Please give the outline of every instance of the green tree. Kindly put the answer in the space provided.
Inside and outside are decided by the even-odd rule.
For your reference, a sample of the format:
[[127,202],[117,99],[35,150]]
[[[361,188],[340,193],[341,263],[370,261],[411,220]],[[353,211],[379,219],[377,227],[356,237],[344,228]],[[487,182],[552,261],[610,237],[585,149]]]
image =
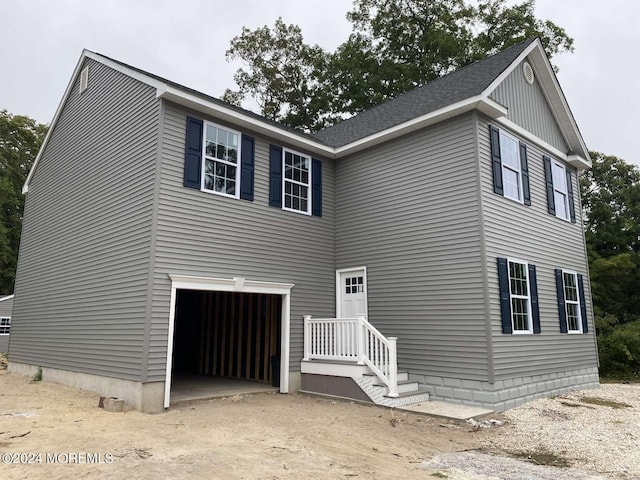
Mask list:
[[296,128],[315,130],[322,126],[324,113],[322,103],[325,94],[317,74],[326,67],[327,54],[319,47],[305,44],[299,27],[285,24],[279,17],[272,29],[266,26],[251,31],[245,27],[240,35],[231,40],[230,47],[226,53],[227,61],[241,59],[248,68],[239,68],[233,77],[239,88],[235,92],[227,88],[222,99],[238,106],[249,95],[256,100],[263,116]]
[[509,7],[504,0],[482,0],[476,4],[466,0],[356,0],[346,17],[352,23],[352,34],[331,54],[318,47],[305,45],[299,27],[286,24],[279,18],[272,31],[266,26],[253,31],[244,28],[242,34],[232,40],[227,56],[228,60],[242,60],[249,69],[238,69],[235,79],[239,87],[237,92],[227,92],[225,98],[236,103],[251,95],[259,104],[263,115],[291,126],[314,130],[369,108],[448,73],[455,69],[534,36],[539,36],[549,55],[573,50],[573,41],[562,28],[550,21],[535,18],[533,0]]
[[640,168],[617,157],[596,152],[590,152],[593,164],[592,168],[582,174],[580,184],[583,207],[587,220],[585,233],[590,256],[594,258],[609,257],[626,252],[640,252],[640,178]]
[[9,293],[13,292],[21,230],[24,205],[24,196],[20,192],[46,133],[47,127],[26,116],[13,115],[2,109],[0,113],[0,293]]

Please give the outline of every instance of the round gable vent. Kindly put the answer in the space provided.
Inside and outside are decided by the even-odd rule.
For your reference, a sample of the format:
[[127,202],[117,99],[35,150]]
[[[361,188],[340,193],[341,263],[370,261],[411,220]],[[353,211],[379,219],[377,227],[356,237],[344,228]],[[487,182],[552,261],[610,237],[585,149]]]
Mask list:
[[535,78],[533,69],[529,63],[528,62],[524,62],[523,67],[523,72],[525,79],[526,80],[528,84],[533,84]]

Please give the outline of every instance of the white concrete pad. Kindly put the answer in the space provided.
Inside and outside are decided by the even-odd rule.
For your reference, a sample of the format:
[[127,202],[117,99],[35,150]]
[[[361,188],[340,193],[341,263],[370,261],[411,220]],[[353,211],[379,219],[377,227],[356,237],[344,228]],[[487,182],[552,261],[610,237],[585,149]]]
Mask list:
[[493,413],[493,411],[485,408],[450,403],[439,401],[429,401],[408,405],[396,408],[403,410],[434,416],[458,420],[466,420],[470,418],[478,417]]

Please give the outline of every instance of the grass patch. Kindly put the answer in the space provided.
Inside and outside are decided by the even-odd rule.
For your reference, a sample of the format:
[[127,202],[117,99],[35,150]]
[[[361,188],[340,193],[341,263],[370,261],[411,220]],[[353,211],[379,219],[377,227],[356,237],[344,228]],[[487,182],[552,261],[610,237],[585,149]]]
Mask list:
[[434,472],[436,473],[432,473],[431,476],[439,478],[449,478],[446,474],[439,472]]
[[514,456],[520,458],[537,465],[543,465],[566,468],[571,466],[566,458],[551,452],[544,450],[539,450],[537,451],[530,451],[508,452]]
[[40,367],[39,366],[35,374],[33,375],[32,380],[33,382],[37,382],[42,381],[43,375],[42,368]]
[[640,376],[624,375],[614,376],[608,375],[610,376],[600,376],[600,383],[614,384],[625,383],[623,384],[634,383],[640,383]]
[[600,398],[596,397],[583,397],[578,400],[584,403],[602,406],[606,406],[615,409],[631,408],[633,406],[628,404]]

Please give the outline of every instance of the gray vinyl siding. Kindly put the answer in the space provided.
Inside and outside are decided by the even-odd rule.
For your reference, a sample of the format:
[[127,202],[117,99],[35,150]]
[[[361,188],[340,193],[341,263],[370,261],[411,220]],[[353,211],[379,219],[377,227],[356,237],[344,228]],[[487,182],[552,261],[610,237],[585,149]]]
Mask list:
[[487,380],[488,359],[484,304],[477,181],[476,142],[472,114],[467,114],[338,161],[336,165],[336,262],[336,268],[367,266],[369,321],[385,335],[398,337],[399,367],[415,374],[453,377],[462,379]]
[[[222,278],[243,277],[249,280],[289,283],[295,284],[291,297],[290,369],[299,371],[303,345],[303,314],[333,318],[335,314],[334,220],[334,169],[332,160],[323,160],[322,169],[322,217],[308,216],[269,206],[269,140],[244,131],[255,138],[255,189],[253,202],[230,198],[183,187],[185,144],[186,110],[166,102],[163,126],[162,160],[156,238],[149,364],[148,370],[149,380],[163,380],[165,373],[170,294],[170,281],[168,273]],[[215,123],[224,124],[212,118],[206,118]],[[192,116],[203,118],[191,111]]]
[[[587,261],[583,239],[581,209],[577,179],[574,170],[572,176],[577,222],[571,223],[548,214],[542,154],[549,155],[527,141],[532,206],[525,206],[494,193],[489,140],[489,120],[480,116],[479,129],[483,210],[488,270],[489,291],[496,379],[552,373],[596,366],[597,361]],[[538,335],[502,335],[496,257],[513,257],[536,265],[540,314],[542,334]],[[560,334],[554,269],[566,269],[576,271],[584,275],[589,334]]]
[[490,96],[495,100],[508,108],[507,118],[523,128],[531,132],[562,152],[568,152],[568,147],[536,78],[532,84],[526,83],[521,63],[512,72],[494,91]]
[[[0,317],[5,318],[12,318],[13,302],[13,298],[7,298],[4,300],[0,300]],[[0,334],[0,353],[7,353],[8,351],[9,340],[10,336]]]
[[11,360],[16,362],[133,380],[141,380],[148,277],[150,266],[150,239],[159,106],[154,89],[92,60],[87,60],[89,67],[89,88],[80,95],[77,82],[73,87],[31,181],[27,196],[15,290],[15,300],[11,341]]

